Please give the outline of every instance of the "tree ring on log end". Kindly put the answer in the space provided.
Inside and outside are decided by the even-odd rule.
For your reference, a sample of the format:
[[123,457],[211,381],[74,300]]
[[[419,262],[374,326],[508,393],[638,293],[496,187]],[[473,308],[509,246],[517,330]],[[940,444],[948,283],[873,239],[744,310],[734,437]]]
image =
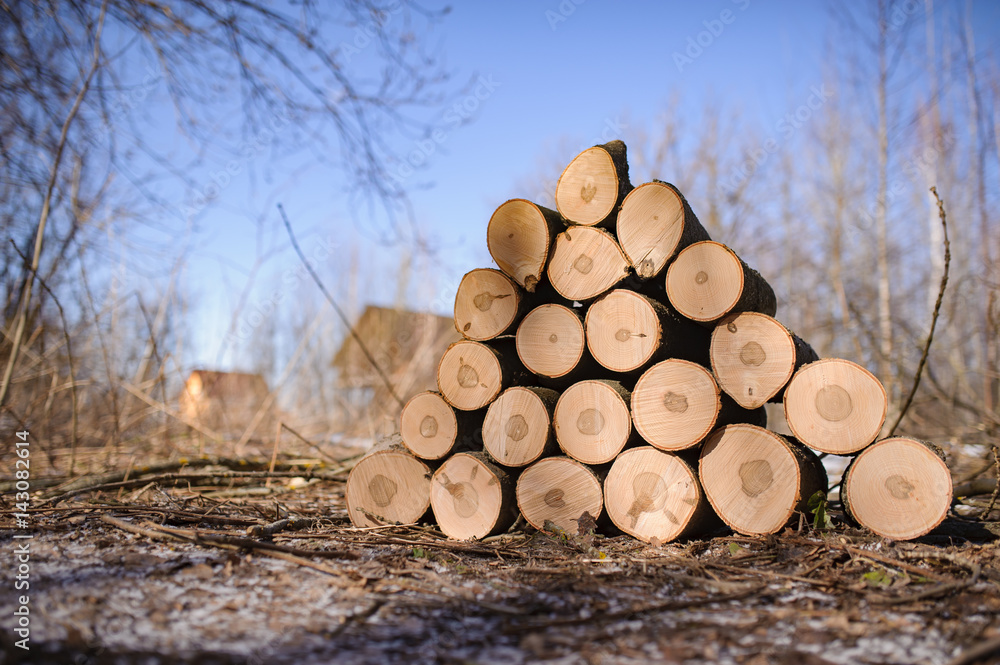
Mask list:
[[673,413],[683,413],[687,411],[688,407],[688,401],[685,395],[669,391],[664,397],[663,402],[666,409]]
[[916,487],[903,476],[899,474],[894,474],[885,479],[885,487],[894,498],[902,500],[911,498],[914,490]]
[[529,292],[534,292],[549,257],[550,249],[554,240],[554,226],[550,225],[556,215],[554,211],[548,211],[525,199],[512,199],[499,206],[490,219],[487,230],[487,246],[492,257],[502,271]]
[[758,459],[747,461],[742,463],[739,470],[739,474],[741,481],[741,489],[748,497],[755,497],[767,490],[773,483],[773,472],[770,463],[766,460]]
[[479,500],[478,493],[474,487],[468,482],[459,482],[455,483],[449,482],[446,475],[442,473],[441,483],[450,496],[454,504],[454,511],[459,517],[468,518],[475,514],[479,506]]
[[796,349],[793,337],[783,325],[771,316],[756,312],[744,312],[728,315],[718,324],[712,334],[710,350],[711,366],[720,388],[745,409],[755,409],[778,396],[791,379],[796,364]]
[[740,360],[744,365],[755,366],[760,366],[765,362],[767,355],[762,346],[757,341],[748,341],[742,348],[740,352]]
[[459,453],[449,458],[432,476],[430,494],[431,505],[439,527],[449,538],[462,539],[482,538],[510,525],[508,520],[513,508],[511,488],[508,477],[503,471],[490,463],[483,453]]
[[639,378],[631,397],[631,410],[635,428],[648,443],[661,450],[674,451],[690,448],[702,441],[715,427],[722,402],[719,388],[709,370],[696,363],[679,359],[668,359],[652,366]]
[[649,299],[628,289],[616,289],[605,295],[589,307],[586,317],[586,328],[587,344],[595,360],[607,369],[618,372],[627,372],[639,369],[648,363],[660,348],[664,334],[656,305]]
[[532,372],[546,377],[557,378],[565,375],[576,367],[583,355],[586,346],[584,325],[578,314],[566,306],[557,304],[544,304],[531,310],[524,318],[518,327],[516,337],[517,353],[525,367]]
[[430,469],[426,464],[401,448],[397,447],[371,453],[358,462],[349,475],[345,493],[345,500],[349,518],[354,526],[360,527],[377,526],[386,522],[409,524],[419,520],[427,511],[430,504]]
[[523,415],[519,414],[515,414],[508,419],[505,430],[508,437],[515,441],[521,441],[529,433],[529,427]]
[[378,507],[383,508],[390,505],[398,490],[398,484],[393,480],[382,474],[377,474],[368,482],[368,489],[371,500]]
[[850,394],[837,384],[824,387],[816,393],[815,404],[816,409],[820,416],[826,420],[833,422],[839,422],[849,417],[853,410],[853,405]]
[[705,492],[717,514],[735,531],[747,535],[774,533],[791,523],[806,498],[818,489],[825,489],[825,477],[821,487],[814,488],[810,473],[817,467],[822,468],[815,456],[771,431],[750,424],[735,424],[716,429],[706,440],[701,453],[698,474]]
[[578,525],[577,521],[585,511],[597,518],[603,510],[603,494],[600,482],[592,470],[584,464],[567,457],[546,457],[526,468],[518,478],[516,488],[517,505],[526,521],[539,530],[547,530],[547,521],[570,533],[577,533]]
[[498,353],[491,347],[478,341],[463,340],[450,345],[439,360],[437,372],[438,388],[444,399],[454,408],[469,411],[485,407],[499,395],[505,378]]
[[483,423],[483,447],[490,456],[504,466],[519,467],[529,464],[540,458],[551,442],[552,437],[550,411],[557,398],[557,392],[541,388],[527,388],[518,386],[506,389],[488,408]]
[[618,213],[616,232],[624,253],[635,268],[640,278],[648,279],[660,274],[675,253],[688,224],[697,224],[696,219],[687,220],[683,202],[679,194],[665,183],[655,181],[640,185],[631,191],[625,198]]
[[703,323],[715,321],[727,314],[739,303],[744,291],[745,279],[744,267],[739,258],[731,249],[720,243],[712,241],[701,241],[690,245],[681,251],[667,269],[666,288],[669,300],[676,310],[686,317]]
[[689,465],[676,456],[648,446],[642,446],[624,451],[614,462],[605,481],[605,502],[609,517],[623,531],[646,542],[670,542],[685,533],[695,516],[706,503],[695,474]]
[[857,455],[845,472],[841,495],[846,512],[858,523],[883,537],[895,540],[908,540],[926,535],[944,520],[952,503],[953,490],[951,472],[937,451],[929,444],[905,437],[892,437],[875,442]]
[[544,499],[545,504],[552,507],[557,508],[565,507],[564,492],[561,488],[553,488],[545,494]]
[[880,432],[885,420],[888,403],[885,389],[877,378],[860,365],[843,359],[826,359],[812,362],[801,367],[794,375],[786,387],[783,400],[786,419],[792,434],[802,443],[816,450],[837,455],[846,455],[860,451],[874,441]]
[[432,438],[437,435],[439,427],[437,420],[433,415],[427,415],[422,419],[420,426],[420,435],[426,438]]
[[427,391],[414,396],[404,406],[400,415],[400,432],[404,446],[417,457],[423,459],[440,459],[451,453],[457,439],[459,426],[454,410],[439,393]]
[[470,271],[463,276],[456,293],[454,305],[454,319],[456,328],[468,339],[482,341],[494,338],[512,329],[521,310],[522,297],[520,288],[509,276],[498,270],[482,268]]
[[618,200],[620,185],[615,163],[610,154],[602,146],[596,146],[579,153],[562,172],[556,186],[555,197],[557,209],[566,219],[579,224],[589,226],[599,223],[611,214]]
[[479,384],[479,377],[477,372],[472,366],[465,364],[463,359],[459,359],[461,363],[456,373],[456,378],[460,386],[464,388],[473,388]]
[[604,418],[598,409],[588,408],[581,412],[577,419],[577,428],[582,434],[589,435],[598,435],[604,428]]
[[621,385],[611,381],[587,380],[573,384],[561,394],[554,409],[552,421],[557,441],[568,456],[587,464],[601,464],[612,461],[618,453],[622,451],[631,436],[632,424],[626,399],[629,393]]
[[573,268],[585,275],[590,273],[593,267],[593,259],[586,255],[580,255],[573,261]]
[[629,264],[613,235],[602,229],[580,225],[557,235],[546,272],[552,287],[565,299],[583,302],[596,298],[612,288],[628,276]]

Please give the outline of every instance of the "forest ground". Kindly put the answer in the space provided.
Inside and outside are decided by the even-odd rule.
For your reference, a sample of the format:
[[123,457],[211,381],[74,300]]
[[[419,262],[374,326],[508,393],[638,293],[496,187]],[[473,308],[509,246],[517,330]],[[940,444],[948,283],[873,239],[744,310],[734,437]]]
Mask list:
[[[0,534],[6,568],[15,571],[15,548],[30,543],[30,651],[16,648],[14,574],[6,575],[8,588],[0,597],[0,663],[147,664],[381,663],[646,663],[982,665],[1000,662],[1000,552],[997,525],[953,516],[927,537],[896,543],[843,524],[833,509],[834,528],[817,531],[804,520],[776,535],[749,538],[721,530],[701,538],[654,546],[630,538],[546,533],[524,526],[484,542],[451,542],[431,525],[352,528],[344,503],[346,468],[323,460],[282,459],[267,482],[268,458],[248,456],[184,460],[175,458],[163,464],[125,467],[63,482],[48,477],[33,498],[29,529],[16,529],[12,494],[1,495]],[[286,528],[267,536],[260,529],[279,520]]]

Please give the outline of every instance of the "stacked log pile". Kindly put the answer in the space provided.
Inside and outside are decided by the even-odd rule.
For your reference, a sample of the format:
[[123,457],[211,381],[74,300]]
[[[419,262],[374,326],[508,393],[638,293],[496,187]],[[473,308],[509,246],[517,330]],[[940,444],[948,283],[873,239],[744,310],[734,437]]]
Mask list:
[[[769,283],[731,248],[711,239],[680,191],[669,183],[654,180],[634,188],[629,181],[625,143],[615,141],[585,150],[566,167],[556,187],[556,211],[522,199],[507,201],[494,212],[487,229],[488,248],[499,269],[476,269],[463,277],[455,299],[455,325],[465,338],[449,347],[438,363],[438,391],[417,394],[403,407],[397,444],[373,452],[355,467],[346,486],[349,517],[356,526],[417,522],[430,511],[443,533],[457,539],[479,539],[508,530],[519,514],[536,529],[560,528],[575,534],[579,526],[593,524],[656,544],[694,535],[724,524],[746,535],[774,533],[798,521],[818,495],[825,498],[829,483],[819,453],[852,456],[841,491],[846,517],[888,538],[905,539],[924,535],[942,521],[952,499],[951,477],[938,448],[924,442],[901,437],[878,440],[887,412],[887,395],[880,381],[860,365],[844,359],[819,359],[812,348],[775,319],[777,301]],[[767,430],[764,404],[782,402],[792,437]]]

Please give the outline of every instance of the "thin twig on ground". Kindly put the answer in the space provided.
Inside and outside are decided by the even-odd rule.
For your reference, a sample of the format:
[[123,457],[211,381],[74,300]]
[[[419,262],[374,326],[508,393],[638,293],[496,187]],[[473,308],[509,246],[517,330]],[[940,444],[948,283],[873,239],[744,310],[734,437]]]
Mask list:
[[344,480],[343,475],[325,473],[316,473],[305,470],[301,471],[269,472],[245,471],[247,472],[232,471],[203,473],[170,473],[124,481],[108,483],[76,489],[53,496],[43,501],[37,505],[55,504],[66,499],[90,492],[112,490],[121,488],[131,489],[153,484],[197,480],[252,478],[266,479],[271,478],[298,478],[326,480]]

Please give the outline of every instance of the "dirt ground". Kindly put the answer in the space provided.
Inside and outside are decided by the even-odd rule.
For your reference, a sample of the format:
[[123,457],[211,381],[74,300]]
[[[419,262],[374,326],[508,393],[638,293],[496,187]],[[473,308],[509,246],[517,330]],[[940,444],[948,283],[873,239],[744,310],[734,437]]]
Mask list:
[[[479,543],[449,541],[429,525],[352,528],[344,504],[345,468],[290,460],[277,465],[268,487],[266,463],[239,459],[173,463],[115,473],[42,488],[34,497],[28,530],[16,528],[13,497],[3,490],[0,532],[7,589],[0,596],[0,663],[147,664],[388,663],[640,663],[973,665],[1000,662],[1000,549],[993,525],[953,516],[933,533],[914,542],[891,542],[835,521],[832,529],[817,532],[804,523],[772,537],[748,538],[721,531],[703,539],[653,546],[626,536],[593,538],[538,532],[528,527]],[[26,542],[30,550],[30,651],[17,648],[14,580],[15,550]],[[278,520],[285,528],[270,535],[261,531]]]

